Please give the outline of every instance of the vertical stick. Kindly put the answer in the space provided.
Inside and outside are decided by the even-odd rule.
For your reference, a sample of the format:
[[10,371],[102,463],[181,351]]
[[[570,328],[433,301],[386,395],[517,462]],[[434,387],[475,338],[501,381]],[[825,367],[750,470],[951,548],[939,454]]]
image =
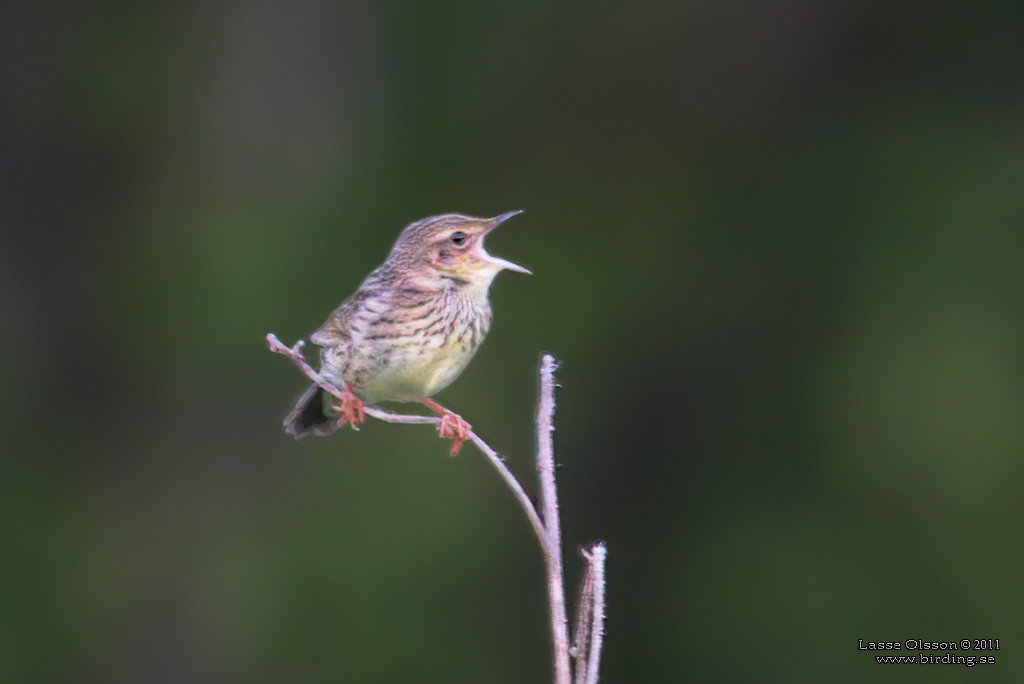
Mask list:
[[589,612],[590,624],[585,627],[581,624],[577,629],[586,629],[589,635],[589,644],[586,650],[586,675],[582,682],[586,684],[597,684],[603,642],[605,611],[604,605],[605,597],[605,568],[606,548],[603,542],[599,542],[583,553],[587,563],[585,584],[588,588],[581,599],[590,603]]
[[559,364],[552,355],[546,354],[541,357],[540,372],[540,394],[536,419],[537,433],[537,462],[540,484],[541,515],[545,530],[544,551],[554,651],[555,684],[571,684],[568,627],[566,613],[560,526],[552,442],[555,386],[554,373]]

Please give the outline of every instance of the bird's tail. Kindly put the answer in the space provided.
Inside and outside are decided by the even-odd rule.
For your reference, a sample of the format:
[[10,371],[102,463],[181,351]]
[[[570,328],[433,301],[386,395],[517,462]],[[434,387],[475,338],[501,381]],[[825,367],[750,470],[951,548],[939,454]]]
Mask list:
[[336,430],[338,426],[337,418],[328,414],[324,409],[324,391],[314,383],[303,394],[297,402],[294,409],[286,418],[284,422],[285,431],[297,440],[309,434],[321,436],[330,434]]

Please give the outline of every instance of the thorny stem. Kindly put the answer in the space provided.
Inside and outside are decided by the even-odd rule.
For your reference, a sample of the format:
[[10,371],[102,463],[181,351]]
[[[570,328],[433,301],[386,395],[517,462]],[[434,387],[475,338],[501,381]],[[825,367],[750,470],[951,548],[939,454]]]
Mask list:
[[[604,562],[607,548],[600,541],[584,552],[587,568],[580,603],[578,621],[575,627],[576,643],[570,652],[564,585],[560,527],[552,441],[555,387],[554,374],[559,364],[552,355],[544,354],[540,366],[540,394],[536,419],[537,431],[537,465],[539,476],[542,519],[517,479],[505,465],[501,456],[471,430],[468,438],[488,459],[508,486],[530,522],[541,546],[545,562],[554,649],[555,684],[572,684],[571,653],[576,658],[576,684],[597,684],[604,620]],[[304,359],[302,354],[303,340],[288,348],[271,332],[265,337],[271,351],[288,356],[307,377],[326,392],[340,399],[342,395],[340,390],[320,376]],[[439,424],[441,419],[429,416],[397,414],[373,407],[365,407],[365,414],[385,422],[410,424],[415,423]]]
[[537,432],[537,463],[539,474],[542,517],[546,530],[544,550],[554,651],[555,684],[571,684],[568,627],[566,612],[560,527],[552,441],[555,385],[553,372],[559,367],[553,356],[546,354],[541,358],[540,371],[540,394],[536,418]]

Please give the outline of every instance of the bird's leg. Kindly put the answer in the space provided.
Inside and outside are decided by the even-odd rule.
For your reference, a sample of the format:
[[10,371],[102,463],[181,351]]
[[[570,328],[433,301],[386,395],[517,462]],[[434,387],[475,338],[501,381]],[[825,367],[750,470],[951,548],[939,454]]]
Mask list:
[[358,425],[365,421],[364,405],[361,399],[353,393],[351,389],[346,382],[342,381],[341,389],[342,397],[332,397],[332,408],[339,416],[338,423],[339,427],[347,422],[352,425],[353,429],[358,430]]
[[441,437],[455,440],[450,455],[455,456],[460,449],[463,441],[470,436],[472,429],[470,424],[458,415],[429,398],[425,397],[419,400],[440,416],[439,432]]

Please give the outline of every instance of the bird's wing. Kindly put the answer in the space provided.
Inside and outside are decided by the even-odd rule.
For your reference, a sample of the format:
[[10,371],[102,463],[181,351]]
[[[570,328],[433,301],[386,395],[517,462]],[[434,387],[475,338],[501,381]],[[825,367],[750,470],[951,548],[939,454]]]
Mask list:
[[375,325],[382,317],[386,318],[395,294],[388,271],[385,270],[385,264],[371,272],[358,289],[333,311],[326,322],[310,338],[314,343],[323,346],[330,346],[358,344],[367,330]]
[[353,338],[353,325],[357,329],[361,327],[359,323],[370,311],[366,305],[366,301],[369,297],[369,292],[365,287],[361,287],[332,312],[325,323],[315,332],[310,336],[312,342],[321,346],[335,346],[351,343]]
[[314,343],[321,346],[336,346],[350,341],[349,322],[358,306],[355,295],[353,295],[332,312],[324,324],[310,336],[310,340]]
[[310,340],[314,343],[320,346],[337,346],[347,342],[350,340],[347,323],[348,316],[344,313],[344,304],[331,314],[326,322],[316,331],[310,336]]

